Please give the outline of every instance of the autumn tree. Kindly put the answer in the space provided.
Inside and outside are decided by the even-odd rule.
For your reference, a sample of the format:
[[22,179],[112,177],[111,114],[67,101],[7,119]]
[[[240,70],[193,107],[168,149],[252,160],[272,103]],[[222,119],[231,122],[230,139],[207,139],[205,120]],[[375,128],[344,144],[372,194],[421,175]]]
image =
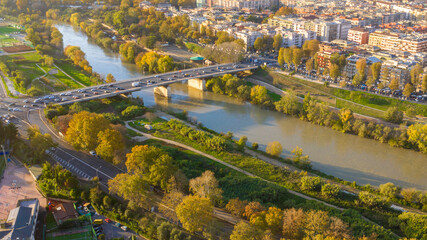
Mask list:
[[303,55],[303,50],[299,48],[293,48],[292,55],[292,61],[296,69],[297,69],[297,68],[301,63],[301,62]]
[[290,48],[286,48],[284,49],[283,58],[284,60],[287,65],[288,70],[289,69],[292,63],[293,59],[293,50]]
[[230,199],[226,206],[226,210],[234,216],[243,217],[243,216],[245,212],[245,208],[248,203],[246,200],[243,200],[243,201],[238,198],[234,198],[236,199]]
[[411,79],[411,81],[412,85],[416,87],[418,86],[421,80],[421,75],[423,72],[423,68],[421,64],[419,63],[418,62],[415,66],[414,65],[410,71]]
[[213,202],[220,200],[222,197],[222,192],[223,192],[218,186],[218,182],[215,177],[213,172],[208,170],[206,170],[201,176],[193,179],[191,179],[189,183],[190,189],[194,194],[199,196],[203,198],[206,198]]
[[116,79],[114,77],[110,72],[108,75],[107,73],[106,79],[106,83],[112,83],[116,82]]
[[427,93],[427,74],[425,75],[424,76],[421,86],[421,90],[425,93]]
[[93,150],[98,146],[98,133],[107,129],[111,128],[109,121],[99,114],[83,111],[73,115],[73,117],[69,123],[65,138],[68,142],[72,144],[74,148],[78,149]]
[[258,85],[251,87],[251,95],[250,93],[251,99],[251,103],[256,104],[263,104],[269,100],[268,93],[266,87]]
[[371,65],[371,69],[373,80],[377,81],[379,77],[381,72],[382,63],[380,62],[376,62]]
[[415,87],[410,83],[407,83],[404,88],[403,93],[404,96],[408,98],[409,98],[409,97],[411,94],[412,93],[415,91]]
[[51,135],[47,134],[42,134],[39,129],[34,127],[31,127],[27,129],[28,138],[32,152],[31,154],[35,162],[40,162],[45,160],[45,151],[50,148],[53,147],[57,146],[57,145],[52,139]]
[[284,54],[285,48],[280,48],[278,55],[278,63],[280,67],[283,67],[285,61],[284,60]]
[[395,90],[399,89],[399,82],[397,78],[392,78],[391,82],[390,80],[389,88],[394,91]]
[[352,83],[353,86],[359,86],[362,82],[362,78],[360,74],[358,73],[356,73],[353,78]]
[[230,240],[262,240],[262,235],[263,231],[260,229],[244,221],[240,221],[235,225],[232,233],[230,236]]
[[303,155],[303,149],[298,146],[296,146],[292,151],[293,156],[292,158],[293,162],[300,166],[300,167],[304,169],[311,168],[311,165],[309,160],[309,156],[307,155]]
[[335,81],[340,75],[340,69],[338,65],[337,64],[333,64],[330,66],[330,70],[329,73],[330,77],[334,79]]
[[273,232],[276,233],[280,233],[282,229],[283,219],[283,211],[280,209],[276,207],[269,207],[268,211],[267,211],[265,216],[265,220],[269,229]]
[[191,195],[184,198],[180,204],[176,208],[176,213],[179,220],[182,224],[183,228],[190,232],[203,231],[205,230],[212,220],[213,212],[213,206],[211,202],[208,198],[204,198],[197,196],[193,196]]
[[282,36],[279,34],[278,34],[274,36],[273,41],[273,48],[276,52],[279,51],[280,47],[281,49],[282,43]]
[[[97,154],[105,160],[110,161],[112,161],[115,156],[117,156],[118,151],[119,151],[125,148],[125,144],[124,139],[122,135],[119,131],[112,129],[107,129],[98,133],[98,145],[95,150]],[[116,159],[115,163],[121,162],[120,161],[120,160]]]
[[268,143],[266,150],[267,153],[273,156],[279,157],[283,150],[283,148],[279,141],[275,141],[273,142]]
[[410,125],[407,130],[408,137],[408,141],[415,145],[421,152],[426,153],[427,153],[427,137],[426,139],[427,133],[427,125],[425,124],[417,124]]
[[176,223],[178,223],[178,218],[175,211],[176,207],[181,203],[185,196],[181,191],[176,190],[172,190],[172,191],[165,193],[159,206],[159,211],[166,217],[170,219]]
[[243,215],[244,216],[248,219],[250,219],[252,215],[253,215],[260,212],[265,211],[265,208],[258,202],[249,202],[245,207],[245,211]]
[[314,60],[315,59],[311,58],[310,59],[306,61],[306,68],[307,72],[311,74],[312,71],[314,67]]
[[254,48],[256,51],[260,51],[263,50],[263,44],[264,46],[263,38],[259,37],[255,40],[254,44]]
[[301,239],[304,235],[303,229],[304,229],[305,214],[303,210],[299,209],[292,208],[290,209],[286,209],[284,212],[282,231],[283,236],[287,239]]
[[358,73],[360,76],[362,82],[365,77],[366,75],[365,71],[366,73],[366,64],[367,66],[366,60],[365,58],[361,58],[356,61],[356,68],[358,72]]

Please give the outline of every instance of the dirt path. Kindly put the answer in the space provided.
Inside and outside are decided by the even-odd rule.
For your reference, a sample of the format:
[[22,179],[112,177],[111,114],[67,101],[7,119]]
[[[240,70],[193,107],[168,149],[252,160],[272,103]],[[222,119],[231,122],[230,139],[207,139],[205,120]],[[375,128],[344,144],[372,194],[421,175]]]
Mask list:
[[[157,140],[186,149],[192,151],[210,159],[214,161],[222,164],[226,166],[244,174],[251,177],[258,178],[264,181],[273,184],[277,184],[275,183],[270,181],[259,177],[251,173],[220,160],[213,156],[205,153],[194,148],[178,142],[176,142],[172,140],[156,137],[150,134],[145,133],[138,130],[132,127],[128,124],[130,122],[125,122],[125,124],[127,128],[136,132],[148,138]],[[325,202],[305,195],[294,191],[289,189],[286,190],[291,193],[307,200],[313,200],[322,203],[327,206],[340,210],[345,210],[342,208]]]

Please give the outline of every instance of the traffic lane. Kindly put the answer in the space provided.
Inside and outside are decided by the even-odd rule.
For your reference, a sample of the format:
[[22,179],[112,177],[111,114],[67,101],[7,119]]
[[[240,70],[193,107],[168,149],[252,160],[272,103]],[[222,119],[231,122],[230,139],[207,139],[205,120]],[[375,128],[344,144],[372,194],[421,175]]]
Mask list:
[[129,229],[126,231],[122,230],[120,227],[116,227],[114,221],[111,221],[111,223],[106,223],[105,221],[106,217],[101,215],[95,215],[94,214],[93,219],[101,219],[103,220],[102,229],[103,227],[103,232],[105,235],[106,239],[120,238],[122,237],[125,239],[129,239],[133,236],[135,236],[140,240],[144,240],[147,239],[141,236],[140,236],[131,230]]

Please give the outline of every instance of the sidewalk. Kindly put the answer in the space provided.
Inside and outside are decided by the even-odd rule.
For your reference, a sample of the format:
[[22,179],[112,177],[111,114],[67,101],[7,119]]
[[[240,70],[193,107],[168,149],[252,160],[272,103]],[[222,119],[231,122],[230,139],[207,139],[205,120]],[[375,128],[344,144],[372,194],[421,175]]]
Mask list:
[[23,96],[25,95],[21,93],[16,90],[13,83],[4,73],[0,71],[0,74],[3,78],[4,79],[8,89],[12,95],[17,96]]

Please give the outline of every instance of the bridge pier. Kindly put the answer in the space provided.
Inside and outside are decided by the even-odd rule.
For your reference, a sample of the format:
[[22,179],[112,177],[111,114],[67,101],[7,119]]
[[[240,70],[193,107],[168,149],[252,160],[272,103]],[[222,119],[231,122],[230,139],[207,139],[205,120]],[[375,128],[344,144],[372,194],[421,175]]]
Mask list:
[[188,86],[199,90],[205,91],[206,89],[206,81],[203,79],[189,79],[188,82]]
[[158,86],[160,87],[155,87],[154,90],[154,94],[155,94],[168,98],[169,96],[169,90],[168,88],[170,87],[166,86]]

